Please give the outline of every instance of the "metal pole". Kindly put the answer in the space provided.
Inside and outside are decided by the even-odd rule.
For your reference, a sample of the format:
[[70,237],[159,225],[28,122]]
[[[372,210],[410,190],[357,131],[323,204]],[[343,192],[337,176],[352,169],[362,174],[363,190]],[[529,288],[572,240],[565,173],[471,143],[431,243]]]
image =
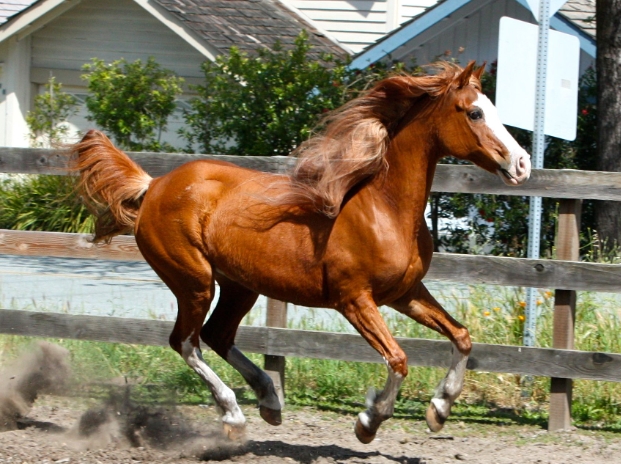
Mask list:
[[[549,0],[540,0],[539,11],[539,23],[537,57],[537,67],[534,133],[533,131],[532,168],[537,169],[543,168],[543,162],[545,147],[545,134],[544,130],[547,69],[548,53],[548,41],[550,22],[550,9]],[[540,258],[541,208],[542,201],[541,197],[530,197],[529,229],[527,257],[531,259],[536,259]],[[524,332],[524,346],[535,346],[536,340],[537,305],[537,293],[535,288],[526,288],[526,308]]]

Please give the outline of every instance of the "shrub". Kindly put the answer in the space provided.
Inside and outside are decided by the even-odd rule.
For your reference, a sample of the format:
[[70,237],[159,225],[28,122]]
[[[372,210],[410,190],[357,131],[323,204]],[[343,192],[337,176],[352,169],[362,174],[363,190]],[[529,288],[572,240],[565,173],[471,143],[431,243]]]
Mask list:
[[107,64],[102,60],[93,57],[92,63],[83,65],[83,70],[88,72],[81,77],[87,81],[90,94],[86,99],[86,105],[89,112],[88,119],[110,134],[121,148],[136,151],[158,151],[167,150],[172,151],[172,147],[161,145],[160,136],[166,129],[168,119],[175,109],[175,98],[182,93],[181,85],[184,79],[178,77],[170,70],[162,68],[151,56],[144,65],[140,59],[130,64],[124,58]]

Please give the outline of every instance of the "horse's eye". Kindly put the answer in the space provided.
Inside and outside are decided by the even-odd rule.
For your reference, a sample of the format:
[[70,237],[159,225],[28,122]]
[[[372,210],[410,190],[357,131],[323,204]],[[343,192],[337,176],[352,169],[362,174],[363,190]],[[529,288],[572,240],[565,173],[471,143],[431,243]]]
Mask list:
[[473,110],[468,113],[468,117],[472,120],[478,120],[483,118],[483,112],[482,110],[477,108]]

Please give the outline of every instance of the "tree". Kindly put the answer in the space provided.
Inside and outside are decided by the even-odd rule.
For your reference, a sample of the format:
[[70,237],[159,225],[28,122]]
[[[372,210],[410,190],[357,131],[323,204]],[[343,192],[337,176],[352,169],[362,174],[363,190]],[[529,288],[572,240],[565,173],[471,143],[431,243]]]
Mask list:
[[[598,96],[597,94],[598,128],[598,153],[597,170],[621,172],[621,104],[621,0],[597,0],[596,9],[597,58],[596,59]],[[602,248],[609,249],[621,244],[621,202],[602,201],[597,203],[595,210],[596,226]]]
[[86,104],[89,114],[87,118],[112,135],[118,145],[125,149],[138,151],[143,150],[159,151],[164,148],[171,149],[171,147],[162,147],[161,135],[166,129],[168,119],[175,109],[175,98],[182,93],[183,79],[176,76],[174,72],[163,68],[151,57],[143,66],[141,59],[129,64],[124,58],[107,64],[102,60],[93,58],[91,63],[83,66],[83,70],[88,72],[81,77],[87,81],[90,94],[86,99]]
[[296,38],[292,50],[286,50],[278,43],[271,49],[259,49],[256,56],[250,57],[233,47],[228,56],[219,56],[215,62],[205,62],[202,67],[206,83],[194,87],[200,96],[191,101],[191,109],[185,116],[187,128],[180,132],[188,142],[188,151],[198,150],[209,153],[240,155],[287,155],[303,140],[307,138],[323,114],[340,106],[362,89],[386,73],[387,68],[380,66],[363,71],[348,69],[347,64],[330,55],[324,55],[321,61],[309,60],[308,53],[312,49],[305,32]]
[[43,94],[37,95],[34,100],[34,110],[27,112],[26,121],[30,130],[31,145],[34,147],[51,147],[63,142],[65,138],[69,135],[69,127],[66,123],[67,119],[72,116],[77,112],[77,103],[75,97],[62,91],[62,84],[57,82],[53,76],[51,76],[45,86],[46,90]]

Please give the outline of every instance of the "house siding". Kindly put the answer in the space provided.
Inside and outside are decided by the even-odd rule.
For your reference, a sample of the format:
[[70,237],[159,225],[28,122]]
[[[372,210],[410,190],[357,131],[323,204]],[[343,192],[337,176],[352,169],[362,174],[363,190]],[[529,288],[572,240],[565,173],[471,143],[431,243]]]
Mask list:
[[465,16],[458,13],[453,15],[447,20],[427,31],[406,47],[410,50],[401,49],[399,55],[407,55],[415,60],[416,64],[425,64],[436,60],[442,57],[451,57],[464,64],[473,59],[490,62],[497,60],[498,48],[499,18],[503,16],[509,16],[524,21],[532,21],[532,16],[530,12],[512,0],[496,0],[496,1],[474,11],[468,12]]
[[296,8],[312,20],[317,26],[331,34],[335,39],[346,46],[355,53],[359,52],[416,15],[421,14],[427,8],[435,4],[436,0],[325,0],[282,0]]
[[96,57],[108,62],[123,58],[131,62],[137,59],[145,60],[150,56],[156,56],[159,64],[174,71],[183,77],[201,77],[200,64],[205,61],[205,57],[134,2],[130,0],[107,0],[103,2],[95,0],[85,0],[32,35],[32,66],[36,68],[50,68],[74,70],[80,70],[85,63]]

